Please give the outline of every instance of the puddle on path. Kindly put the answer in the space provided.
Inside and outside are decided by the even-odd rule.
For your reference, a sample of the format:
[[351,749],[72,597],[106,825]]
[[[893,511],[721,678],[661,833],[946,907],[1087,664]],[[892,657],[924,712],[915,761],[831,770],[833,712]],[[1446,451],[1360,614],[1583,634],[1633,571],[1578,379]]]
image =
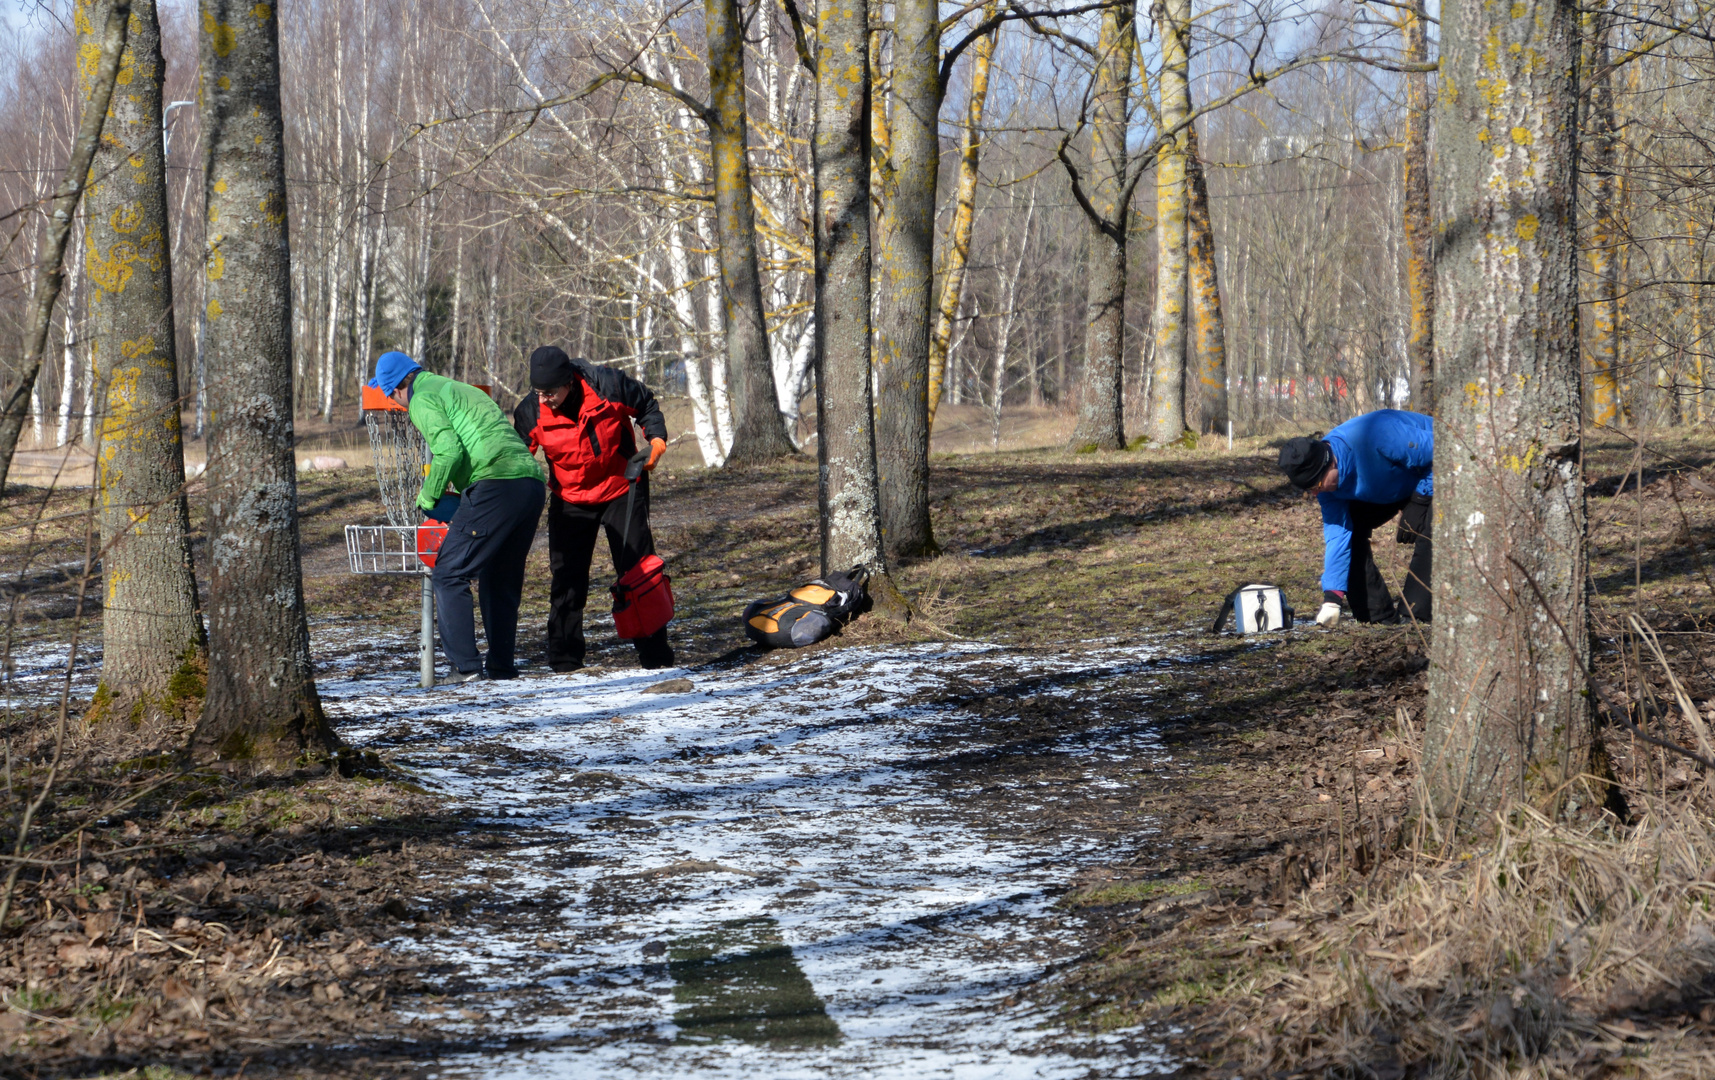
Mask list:
[[[443,1062],[433,1076],[492,1079],[517,1077],[1102,1078],[1153,1075],[1167,1066],[1147,1032],[1069,1033],[1021,992],[1082,949],[1080,921],[1052,903],[1081,866],[1124,860],[1150,839],[1146,820],[1132,816],[1124,829],[1081,830],[1045,816],[1057,800],[1124,796],[1125,776],[1166,761],[1159,744],[1135,716],[1103,717],[1097,690],[1111,678],[1147,678],[1158,657],[1148,646],[1050,655],[967,645],[837,649],[795,661],[714,672],[595,672],[418,692],[406,672],[322,681],[323,699],[347,739],[384,750],[465,805],[476,821],[507,830],[512,847],[479,860],[458,884],[473,904],[459,939],[433,934],[392,943],[457,967],[459,1013],[434,1018],[484,1048]],[[1082,709],[1092,721],[1026,748],[1000,744],[970,704],[989,693]],[[1055,783],[970,766],[984,756],[1056,762]],[[689,677],[692,685],[648,692],[668,680]]]

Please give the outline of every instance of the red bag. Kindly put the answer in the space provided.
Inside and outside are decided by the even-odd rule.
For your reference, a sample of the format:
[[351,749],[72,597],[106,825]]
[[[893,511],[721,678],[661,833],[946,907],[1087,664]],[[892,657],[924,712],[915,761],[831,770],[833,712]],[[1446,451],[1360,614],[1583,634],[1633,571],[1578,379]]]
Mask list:
[[649,637],[665,627],[674,616],[674,601],[669,578],[664,572],[664,562],[658,555],[648,554],[610,588],[613,598],[613,616],[618,638],[637,639]]
[[416,554],[420,561],[431,570],[435,567],[439,551],[449,531],[449,524],[426,518],[416,531]]

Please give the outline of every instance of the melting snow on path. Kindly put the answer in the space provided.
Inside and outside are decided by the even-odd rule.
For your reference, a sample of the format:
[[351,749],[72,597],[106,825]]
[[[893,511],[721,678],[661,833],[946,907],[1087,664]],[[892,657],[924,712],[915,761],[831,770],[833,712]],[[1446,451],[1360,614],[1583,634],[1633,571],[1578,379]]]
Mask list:
[[[512,912],[461,943],[432,936],[393,943],[458,966],[488,1012],[436,1019],[468,1033],[473,1053],[441,1061],[441,1077],[1099,1078],[1153,1075],[1169,1066],[1146,1033],[1072,1034],[1018,992],[1079,951],[1080,923],[1053,903],[1079,868],[1122,859],[1149,837],[1086,834],[1033,820],[1054,793],[1020,784],[1002,812],[962,805],[985,783],[936,764],[990,750],[966,705],[976,693],[1008,693],[1028,666],[1033,695],[1086,696],[1095,678],[1150,668],[1155,654],[1144,646],[1053,657],[978,646],[836,649],[791,662],[704,672],[594,672],[417,692],[396,676],[323,680],[322,696],[345,738],[389,752],[454,799],[485,828],[505,827],[518,844],[474,864],[467,889],[493,888],[465,922],[483,923],[485,908]],[[1069,762],[1164,760],[1160,746],[1128,725],[1119,740],[1092,731],[1045,748]],[[1084,782],[1105,789],[1117,782],[1091,771]]]

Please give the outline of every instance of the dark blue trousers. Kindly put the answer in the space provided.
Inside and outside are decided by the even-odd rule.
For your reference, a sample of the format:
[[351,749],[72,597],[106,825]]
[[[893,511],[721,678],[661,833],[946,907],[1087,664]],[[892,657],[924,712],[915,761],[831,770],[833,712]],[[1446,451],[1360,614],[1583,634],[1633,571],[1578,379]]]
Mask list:
[[[545,499],[545,485],[539,480],[524,478],[480,480],[464,492],[432,573],[442,648],[451,666],[466,674],[484,666],[491,679],[516,677],[515,655],[518,617],[527,556],[534,538]],[[486,666],[476,649],[473,605],[468,587],[473,579],[478,582],[480,604],[488,646]]]

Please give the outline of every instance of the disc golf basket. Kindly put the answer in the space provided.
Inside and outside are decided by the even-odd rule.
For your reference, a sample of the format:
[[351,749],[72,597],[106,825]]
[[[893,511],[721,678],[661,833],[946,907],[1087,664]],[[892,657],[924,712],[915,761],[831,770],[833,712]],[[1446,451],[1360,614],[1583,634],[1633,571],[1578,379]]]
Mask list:
[[350,570],[357,574],[414,574],[421,578],[420,685],[425,689],[434,687],[434,603],[430,572],[446,526],[423,526],[415,501],[430,461],[429,451],[420,433],[409,420],[407,411],[377,389],[362,387],[362,411],[372,450],[380,494],[388,520],[387,525],[347,525],[346,539]]

